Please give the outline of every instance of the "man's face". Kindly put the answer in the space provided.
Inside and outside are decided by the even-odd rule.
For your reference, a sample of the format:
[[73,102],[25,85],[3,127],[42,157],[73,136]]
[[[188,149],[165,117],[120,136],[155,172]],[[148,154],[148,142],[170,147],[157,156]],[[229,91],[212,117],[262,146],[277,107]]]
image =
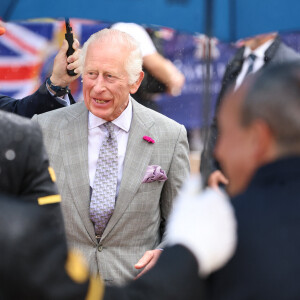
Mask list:
[[128,105],[130,93],[135,93],[138,88],[140,83],[129,84],[129,78],[125,66],[125,62],[129,54],[128,49],[123,45],[118,45],[104,41],[100,42],[96,41],[90,44],[87,50],[83,75],[83,94],[86,107],[95,115],[107,121],[111,121],[120,116],[120,115]]
[[225,176],[230,180],[227,189],[229,194],[233,196],[243,191],[247,186],[252,176],[254,170],[252,136],[250,127],[242,127],[240,123],[240,117],[241,101],[238,99],[240,92],[234,95],[229,95],[224,101],[222,105],[218,116],[219,134],[215,151],[216,157],[220,163]]

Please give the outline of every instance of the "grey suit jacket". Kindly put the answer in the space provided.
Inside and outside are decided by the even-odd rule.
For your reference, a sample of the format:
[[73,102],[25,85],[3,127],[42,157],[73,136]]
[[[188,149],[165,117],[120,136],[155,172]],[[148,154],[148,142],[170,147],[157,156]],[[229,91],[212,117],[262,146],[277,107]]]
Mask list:
[[[53,167],[56,173],[59,190],[62,196],[62,207],[69,247],[75,248],[81,251],[85,256],[93,273],[99,272],[107,284],[121,284],[137,275],[138,271],[134,269],[134,265],[143,255],[145,251],[164,246],[162,242],[166,219],[171,209],[173,200],[176,196],[189,172],[188,145],[185,127],[174,121],[137,103],[133,98],[133,115],[124,163],[123,176],[114,212],[98,244],[95,237],[93,225],[89,216],[89,210],[90,194],[88,168],[88,112],[84,103],[80,103],[40,115],[36,115],[33,119],[39,123],[43,131],[45,144]],[[169,178],[164,182],[142,183],[148,165],[160,165]],[[149,136],[155,140],[154,145],[143,140],[144,135]]]

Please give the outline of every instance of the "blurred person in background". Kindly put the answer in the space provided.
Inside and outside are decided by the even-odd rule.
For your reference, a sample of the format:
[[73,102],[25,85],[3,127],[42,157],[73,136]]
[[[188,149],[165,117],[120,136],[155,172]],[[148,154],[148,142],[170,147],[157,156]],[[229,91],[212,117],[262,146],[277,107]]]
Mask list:
[[228,184],[228,179],[220,167],[219,163],[215,158],[213,154],[218,134],[218,125],[217,114],[220,104],[227,92],[231,89],[237,89],[248,75],[256,72],[269,66],[287,61],[300,60],[300,55],[281,41],[279,35],[276,33],[268,33],[255,36],[241,41],[240,44],[242,46],[228,64],[223,77],[221,89],[217,100],[215,117],[209,131],[208,139],[201,154],[200,167],[200,171],[204,185],[208,185],[212,187],[217,188],[219,184],[224,185]]
[[64,223],[60,205],[61,199],[56,186],[56,177],[54,171],[50,166],[43,142],[42,133],[39,127],[30,120],[11,113],[0,111],[0,218],[1,222],[0,235],[1,256],[0,261],[0,299],[84,299],[87,293],[98,292],[102,282],[89,278],[87,265],[83,263],[82,259],[79,254],[68,250],[65,235]]
[[43,205],[38,204],[37,199],[29,197],[23,198],[23,197],[0,193],[0,217],[1,221],[0,234],[1,257],[0,260],[0,299],[11,300],[16,300],[20,299],[25,300],[78,300],[82,299],[89,300],[100,299],[103,292],[103,283],[98,279],[89,277],[87,266],[79,253],[67,250],[65,236],[59,203]]
[[60,199],[54,179],[53,171],[49,166],[49,161],[43,143],[42,134],[40,128],[30,120],[11,113],[0,111],[0,128],[1,126],[0,137],[1,142],[0,149],[0,191],[6,193],[14,195],[34,198],[43,202],[49,195],[53,195],[52,199],[60,203]]
[[137,92],[133,96],[138,102],[149,108],[159,111],[159,108],[155,102],[155,94],[165,92],[173,96],[177,96],[180,95],[185,81],[185,77],[172,62],[161,55],[156,48],[148,32],[140,25],[133,23],[124,23],[120,22],[112,25],[111,28],[120,30],[129,34],[139,42],[141,48],[143,59],[144,78]]

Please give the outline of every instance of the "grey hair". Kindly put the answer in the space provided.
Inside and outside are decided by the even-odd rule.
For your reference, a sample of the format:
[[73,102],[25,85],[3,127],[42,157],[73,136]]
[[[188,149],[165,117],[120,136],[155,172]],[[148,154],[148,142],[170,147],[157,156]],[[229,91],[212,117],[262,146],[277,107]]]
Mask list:
[[246,127],[255,120],[260,119],[266,122],[274,135],[278,146],[279,154],[286,155],[294,153],[300,154],[300,64],[299,60],[268,67],[263,71],[258,73],[257,76],[253,77],[242,105],[241,118],[241,124]]
[[[132,37],[128,34],[119,30],[115,29],[109,29],[105,28],[105,29],[99,31],[90,36],[90,37],[84,44],[80,56],[80,63],[82,71],[84,71],[84,67],[88,46],[94,42],[99,41],[107,41],[116,42],[125,45],[129,49],[130,53],[125,62],[125,68],[129,77],[129,84],[133,84],[137,81],[142,70],[143,59],[140,47],[137,41]],[[98,50],[101,51],[101,49]]]

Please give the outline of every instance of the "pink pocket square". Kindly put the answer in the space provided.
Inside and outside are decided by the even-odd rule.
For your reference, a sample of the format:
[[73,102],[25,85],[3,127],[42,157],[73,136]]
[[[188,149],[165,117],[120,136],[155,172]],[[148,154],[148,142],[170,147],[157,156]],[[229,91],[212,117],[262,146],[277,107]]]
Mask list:
[[144,183],[148,183],[156,181],[166,181],[167,179],[167,177],[165,171],[161,169],[161,167],[157,165],[152,165],[147,167],[146,173],[144,177],[142,182]]

